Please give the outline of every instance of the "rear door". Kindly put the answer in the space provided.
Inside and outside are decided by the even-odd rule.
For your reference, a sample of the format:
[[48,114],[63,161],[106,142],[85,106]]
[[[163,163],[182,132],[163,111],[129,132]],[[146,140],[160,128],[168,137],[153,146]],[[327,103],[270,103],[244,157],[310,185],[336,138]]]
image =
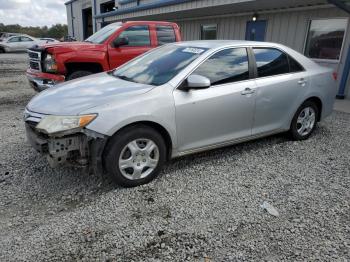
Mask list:
[[254,124],[252,132],[253,135],[271,132],[287,128],[291,118],[295,114],[294,110],[299,106],[309,84],[308,77],[306,72],[299,63],[287,54],[280,50],[275,48],[253,48],[253,52],[257,66],[257,74],[256,82],[257,86],[256,105]]
[[151,34],[150,28],[151,29],[149,25],[131,25],[119,34],[118,38],[122,38],[124,37],[128,39],[128,45],[117,47],[112,47],[110,44],[108,52],[110,68],[115,68],[119,66],[141,54],[151,49],[153,44]]
[[31,47],[35,44],[35,41],[32,39],[28,37],[23,37],[22,35],[21,40],[21,49],[24,50],[25,50]]

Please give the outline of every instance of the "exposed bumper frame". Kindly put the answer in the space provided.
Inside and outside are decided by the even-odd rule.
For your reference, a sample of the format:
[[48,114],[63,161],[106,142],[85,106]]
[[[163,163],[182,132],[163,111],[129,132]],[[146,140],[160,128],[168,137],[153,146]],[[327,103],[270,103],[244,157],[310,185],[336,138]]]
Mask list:
[[31,127],[28,123],[25,123],[27,139],[34,149],[47,157],[50,166],[54,167],[60,164],[64,164],[66,162],[72,163],[77,166],[83,167],[87,167],[96,174],[103,174],[103,152],[108,139],[108,137],[98,133],[88,130],[84,130],[78,133],[61,137],[52,137],[45,135],[43,135],[35,131],[35,128]]
[[26,75],[31,87],[35,90],[35,91],[40,92],[46,89],[51,88],[57,84],[62,82],[65,81],[65,77],[63,75],[47,74],[49,73],[36,72],[30,69],[26,70]]

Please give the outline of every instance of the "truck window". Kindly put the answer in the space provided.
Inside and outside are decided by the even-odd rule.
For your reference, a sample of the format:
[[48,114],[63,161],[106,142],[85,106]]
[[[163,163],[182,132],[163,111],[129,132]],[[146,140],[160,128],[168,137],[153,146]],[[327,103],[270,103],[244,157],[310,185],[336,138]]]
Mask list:
[[129,42],[127,46],[149,46],[151,45],[149,27],[146,25],[137,25],[126,28],[121,34],[120,34],[118,38],[122,38],[123,37],[127,38]]
[[106,26],[85,40],[87,42],[95,43],[96,44],[100,44],[107,40],[108,38],[122,26],[122,23],[116,22],[118,23],[113,23]]
[[157,25],[156,28],[157,37],[158,45],[161,45],[169,43],[175,42],[176,40],[174,29],[172,26],[169,26]]

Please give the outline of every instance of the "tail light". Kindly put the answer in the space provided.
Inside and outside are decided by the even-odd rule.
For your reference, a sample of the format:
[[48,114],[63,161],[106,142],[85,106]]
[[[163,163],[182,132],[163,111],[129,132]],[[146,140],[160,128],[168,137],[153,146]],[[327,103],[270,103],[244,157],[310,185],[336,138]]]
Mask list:
[[333,72],[332,75],[332,76],[335,82],[337,80],[337,76],[338,76],[337,72]]

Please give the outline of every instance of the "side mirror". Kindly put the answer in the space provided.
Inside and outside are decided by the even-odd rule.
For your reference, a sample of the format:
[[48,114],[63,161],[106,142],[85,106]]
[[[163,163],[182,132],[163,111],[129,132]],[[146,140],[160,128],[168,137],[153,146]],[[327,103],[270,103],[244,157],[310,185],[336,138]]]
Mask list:
[[191,75],[187,78],[186,85],[181,88],[182,90],[199,89],[204,89],[209,88],[211,84],[210,79],[209,79],[206,77],[199,75]]
[[118,47],[122,46],[130,44],[129,43],[129,42],[128,38],[124,37],[119,37],[113,41],[113,47],[117,48]]

